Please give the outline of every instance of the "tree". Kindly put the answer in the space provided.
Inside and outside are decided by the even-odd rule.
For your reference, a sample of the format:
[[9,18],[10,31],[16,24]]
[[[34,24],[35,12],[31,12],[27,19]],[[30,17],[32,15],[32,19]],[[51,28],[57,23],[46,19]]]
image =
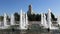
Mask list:
[[30,14],[32,15],[28,15],[28,20],[31,21],[40,21],[41,19],[41,15],[37,14],[38,15],[32,14],[34,15]]
[[15,21],[19,21],[20,19],[20,15],[16,12],[14,13]]
[[1,16],[0,17],[0,21],[3,21],[3,18],[5,17]]
[[51,16],[52,20],[55,20],[55,16],[51,11]]
[[10,23],[10,19],[9,16],[7,16],[7,19]]
[[34,16],[36,16],[35,20],[36,18],[36,21],[40,21],[41,19],[41,15],[38,14]]

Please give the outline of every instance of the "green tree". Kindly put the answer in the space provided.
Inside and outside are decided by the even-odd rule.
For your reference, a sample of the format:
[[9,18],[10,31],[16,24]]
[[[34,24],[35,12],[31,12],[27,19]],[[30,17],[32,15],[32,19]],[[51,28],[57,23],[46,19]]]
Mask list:
[[51,11],[51,16],[52,20],[56,20],[55,16]]
[[37,20],[35,21],[40,21],[41,19],[41,15],[37,14],[35,19]]
[[37,14],[38,15],[32,14],[34,15],[28,15],[28,20],[31,21],[40,21],[41,19],[41,15]]
[[9,16],[7,16],[7,19],[10,23],[10,19]]
[[3,18],[5,17],[1,16],[0,17],[0,21],[3,21]]
[[14,13],[15,21],[19,21],[20,19],[20,15],[16,12]]

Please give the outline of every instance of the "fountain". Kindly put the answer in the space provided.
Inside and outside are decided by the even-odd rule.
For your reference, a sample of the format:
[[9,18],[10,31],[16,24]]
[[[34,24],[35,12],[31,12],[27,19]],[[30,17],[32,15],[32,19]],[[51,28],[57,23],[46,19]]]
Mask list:
[[0,22],[0,28],[1,26],[1,20]]
[[48,28],[48,27],[45,14],[44,13],[42,14],[41,12],[41,26],[45,27],[43,28]]
[[4,15],[4,26],[7,26],[7,16],[5,12]]
[[20,28],[25,29],[25,13],[23,11],[21,15],[22,15],[22,27]]
[[58,27],[53,26],[51,20],[51,10],[49,8],[48,11],[47,20],[49,29],[58,29]]
[[43,23],[45,24],[43,24],[45,28],[49,28],[48,27],[47,23],[45,14],[43,14],[44,18],[43,19]]
[[22,28],[22,11],[21,9],[20,18],[20,26],[19,24],[21,30]]
[[15,25],[14,17],[13,13],[11,16],[11,20],[10,21],[11,25]]
[[4,24],[3,22],[4,26],[0,27],[0,29],[6,29],[10,26],[8,25],[7,24],[7,16],[5,12],[4,15]]
[[48,9],[48,13],[47,18],[48,26],[51,30],[52,21],[51,23],[51,11],[52,10]]
[[59,17],[58,15],[57,20],[58,25],[60,25],[60,15]]
[[28,17],[26,13],[26,27],[27,29],[29,24],[28,23]]
[[41,12],[41,26],[43,26],[43,14]]
[[20,18],[20,28],[21,30],[26,29],[28,29],[26,27],[27,21],[24,21],[28,18],[25,17],[25,13],[21,12],[23,11],[21,9]]

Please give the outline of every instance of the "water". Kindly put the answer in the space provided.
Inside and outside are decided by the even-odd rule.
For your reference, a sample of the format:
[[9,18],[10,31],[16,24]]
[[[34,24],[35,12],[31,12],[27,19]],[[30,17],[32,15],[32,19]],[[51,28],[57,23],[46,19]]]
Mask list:
[[7,26],[7,16],[5,12],[4,15],[4,26]]
[[24,12],[23,13],[21,9],[20,18],[20,29],[27,29],[28,28],[27,25],[28,23],[27,16]]
[[10,21],[11,25],[13,25],[15,24],[14,18],[14,15],[12,13],[11,18],[11,23]]
[[59,29],[57,32],[57,30],[49,31],[49,32],[46,30],[41,30],[43,31],[39,30],[24,30],[22,31],[17,29],[17,30],[12,31],[12,29],[8,29],[4,30],[0,30],[0,34],[60,34],[60,33]]

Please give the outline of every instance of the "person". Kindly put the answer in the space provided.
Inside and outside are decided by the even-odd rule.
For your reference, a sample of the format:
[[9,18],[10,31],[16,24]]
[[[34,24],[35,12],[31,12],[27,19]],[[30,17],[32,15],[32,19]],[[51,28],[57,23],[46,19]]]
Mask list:
[[48,30],[47,28],[48,32],[50,31],[49,27]]
[[16,29],[12,28],[12,32],[16,31],[14,30]]

